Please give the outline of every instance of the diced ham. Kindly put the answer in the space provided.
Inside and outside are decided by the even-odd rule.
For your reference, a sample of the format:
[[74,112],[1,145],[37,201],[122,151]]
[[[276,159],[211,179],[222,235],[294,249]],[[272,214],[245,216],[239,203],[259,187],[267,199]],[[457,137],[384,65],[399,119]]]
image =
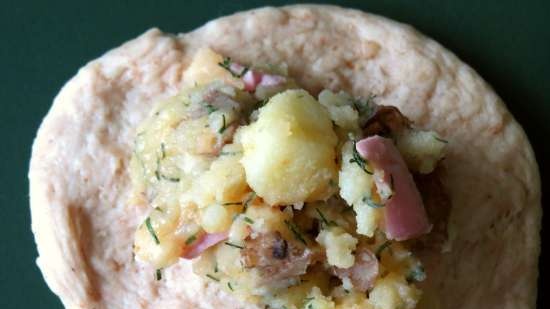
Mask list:
[[263,75],[262,73],[252,70],[248,70],[242,78],[245,85],[245,90],[251,92],[255,91],[256,87],[261,83]]
[[243,259],[245,267],[258,269],[264,279],[261,283],[264,284],[273,283],[305,274],[308,266],[312,263],[313,259],[312,251],[293,241],[284,239],[278,231],[260,234],[254,239],[251,238],[247,239],[245,249],[242,250]]
[[254,92],[258,86],[271,87],[280,85],[286,82],[286,77],[279,75],[263,73],[246,67],[239,63],[235,62],[231,62],[228,69],[235,77],[241,77],[244,83],[245,90],[250,92]]
[[267,74],[252,70],[248,70],[243,77],[243,81],[245,85],[245,90],[250,92],[254,92],[257,87],[260,86],[271,87],[280,85],[286,82],[286,77],[278,75]]
[[202,235],[190,245],[185,248],[181,258],[188,259],[192,259],[200,256],[203,252],[228,238],[228,232],[224,232],[222,233],[207,233]]
[[233,74],[239,75],[239,76],[243,74],[246,67],[240,64],[235,62],[231,62],[229,68]]
[[202,94],[200,101],[196,102],[193,106],[189,113],[190,119],[197,119],[205,116],[209,114],[214,110],[232,110],[239,111],[242,109],[242,105],[234,100],[233,98],[217,89],[206,89]]
[[375,134],[356,143],[356,149],[361,156],[367,160],[372,165],[375,170],[379,169],[383,171],[384,182],[390,185],[393,191],[392,195],[387,201],[384,208],[386,236],[390,239],[394,239],[399,241],[413,238],[428,233],[431,229],[431,225],[428,220],[421,196],[416,186],[413,178],[407,168],[406,164],[391,139],[384,138]]
[[350,280],[354,288],[359,291],[365,292],[372,287],[379,273],[379,264],[375,254],[365,247],[361,247],[356,250],[355,258],[355,262],[353,266],[347,269],[339,268],[334,268],[333,271],[335,275],[342,279],[347,278]]
[[259,85],[260,86],[267,86],[265,87],[273,86],[277,86],[283,84],[285,81],[286,83],[286,78],[282,76],[278,75],[263,74],[262,77],[261,81]]

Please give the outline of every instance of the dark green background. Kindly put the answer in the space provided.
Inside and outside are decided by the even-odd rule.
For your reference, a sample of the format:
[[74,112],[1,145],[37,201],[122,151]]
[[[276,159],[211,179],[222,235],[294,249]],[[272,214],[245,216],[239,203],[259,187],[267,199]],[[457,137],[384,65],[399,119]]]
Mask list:
[[[35,264],[36,253],[30,226],[27,173],[31,144],[40,121],[49,108],[53,98],[65,81],[75,74],[79,67],[110,49],[154,26],[168,32],[184,32],[199,26],[210,19],[240,10],[265,5],[263,1],[104,1],[13,1],[0,5],[0,98],[2,102],[0,116],[1,189],[0,194],[1,205],[0,224],[2,241],[0,247],[0,287],[2,308],[61,308],[61,304],[46,286]],[[535,149],[545,184],[549,174],[550,163],[547,159],[550,153],[547,143],[550,133],[550,1],[403,1],[371,1],[334,1],[342,6],[354,7],[383,15],[410,24],[443,44],[476,69],[496,90],[525,129]],[[549,308],[548,296],[540,295],[538,308]],[[548,275],[548,264],[542,263],[541,278]],[[291,2],[272,1],[273,6]],[[545,249],[543,259],[550,253]],[[550,284],[549,279],[544,279],[545,285]]]

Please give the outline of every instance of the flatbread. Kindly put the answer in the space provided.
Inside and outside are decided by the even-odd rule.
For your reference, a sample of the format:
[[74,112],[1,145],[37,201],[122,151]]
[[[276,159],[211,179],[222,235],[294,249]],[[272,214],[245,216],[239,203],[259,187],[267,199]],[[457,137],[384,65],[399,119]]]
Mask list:
[[540,183],[537,165],[526,135],[491,88],[468,66],[440,45],[405,25],[375,15],[332,6],[299,5],[280,8],[262,8],[217,19],[192,32],[175,36],[153,29],[84,66],[61,90],[39,129],[33,148],[29,172],[32,226],[39,253],[37,262],[48,284],[68,308],[250,308],[191,272],[190,262],[182,260],[163,271],[163,280],[155,281],[153,268],[132,262],[133,232],[146,215],[147,209],[126,205],[130,189],[128,167],[136,128],[158,100],[176,94],[184,82],[183,74],[196,49],[207,46],[242,63],[287,63],[290,75],[314,95],[323,88],[347,91],[355,95],[377,94],[377,103],[396,106],[420,127],[436,130],[450,141],[445,164],[447,173],[443,181],[454,206],[451,216],[451,250],[445,253],[434,252],[425,258],[428,279],[423,285],[425,296],[420,308],[535,308],[537,263],[540,247],[539,233],[541,216]]

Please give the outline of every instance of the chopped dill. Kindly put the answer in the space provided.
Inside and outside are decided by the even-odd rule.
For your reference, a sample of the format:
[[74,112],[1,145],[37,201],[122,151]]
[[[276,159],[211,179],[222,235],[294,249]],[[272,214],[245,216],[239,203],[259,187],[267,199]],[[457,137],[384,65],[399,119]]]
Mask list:
[[438,141],[446,144],[450,142],[446,140],[441,138],[436,135],[433,135],[434,139]]
[[224,242],[224,244],[228,245],[228,246],[240,249],[244,249],[245,247],[240,245],[234,244],[230,242]]
[[248,67],[244,67],[242,71],[239,73],[233,72],[231,68],[232,61],[230,57],[225,57],[222,62],[218,63],[219,67],[220,66],[229,72],[233,77],[238,78],[244,76],[249,69]]
[[161,159],[167,158],[166,157],[165,144],[163,143],[161,143]]
[[385,206],[383,204],[379,204],[375,202],[369,197],[366,196],[362,198],[362,201],[368,205],[369,207],[376,208],[381,208]]
[[349,163],[355,163],[365,172],[370,175],[373,175],[373,172],[368,170],[367,167],[367,163],[365,159],[361,157],[356,148],[356,141],[353,141],[353,152],[352,154],[353,158],[349,160]]
[[364,100],[361,100],[361,98],[353,100],[352,103],[354,107],[360,114],[364,114],[369,115],[372,113],[372,107],[374,103],[374,98],[375,100],[376,96],[377,95],[371,94]]
[[222,114],[222,123],[223,123],[221,128],[218,131],[219,134],[223,134],[223,133],[226,129],[226,119],[225,114]]
[[220,279],[210,274],[206,274],[206,277],[211,278],[209,279],[213,280],[217,282],[220,282]]
[[248,207],[250,202],[251,202],[256,198],[256,194],[255,192],[251,192],[251,193],[247,199],[243,204],[244,206],[244,210],[242,211],[246,211]]
[[159,173],[160,178],[163,178],[161,179],[166,180],[172,182],[179,182],[180,180],[180,178],[176,177],[169,177]]
[[315,208],[316,211],[320,217],[321,221],[327,226],[333,226],[338,225],[333,221],[329,221],[321,211],[319,208]]
[[156,269],[155,276],[156,280],[159,281],[162,279],[162,272],[161,274],[162,269]]
[[249,224],[254,224],[254,221],[250,218],[245,216],[244,218],[245,219],[243,220]]
[[269,101],[269,98],[266,98],[260,101],[259,100],[257,104],[261,107],[265,106]]
[[382,252],[391,245],[391,241],[387,240],[389,241],[386,241],[381,245],[377,249],[375,253],[376,257],[379,259]]
[[224,151],[220,152],[220,156],[228,155],[229,156],[233,156],[241,153],[243,152],[238,151],[230,152],[232,151],[226,152],[222,152]]
[[224,206],[240,205],[244,204],[241,202],[227,202],[222,204]]
[[308,297],[304,299],[303,302],[306,309],[313,309],[313,304],[311,304],[311,300],[312,301],[316,298],[312,297]]
[[192,235],[188,238],[187,239],[185,242],[186,245],[190,245],[191,244],[195,241],[196,241],[197,237],[197,234],[196,233]]
[[230,72],[232,72],[230,68],[231,62],[232,62],[230,57],[225,57],[222,62],[218,63],[218,65]]
[[305,245],[307,245],[306,240],[305,240],[300,232],[298,227],[293,223],[287,220],[284,220],[284,222],[295,237],[295,238],[301,242]]
[[426,274],[424,269],[422,265],[417,265],[419,266],[414,267],[408,275],[407,274],[406,280],[409,282],[420,282],[426,279]]
[[159,239],[157,236],[151,224],[151,222],[150,217],[147,217],[146,221],[145,219],[145,224],[147,229],[151,236],[154,240],[154,241],[158,246],[160,243]]
[[210,104],[206,104],[208,105],[205,105],[206,111],[207,109],[208,114],[210,114],[218,110],[219,109],[215,107]]
[[164,143],[161,143],[161,158],[157,157],[156,164],[155,175],[155,179],[156,177],[157,181],[164,180],[172,182],[179,182],[181,178],[176,177],[172,177],[164,175],[160,172],[160,169],[161,159],[164,159],[166,156]]
[[156,163],[155,176],[158,181],[162,180],[161,179],[160,174],[160,159],[157,157]]
[[232,291],[234,291],[234,290],[231,283],[229,282],[227,282],[227,284],[228,288]]

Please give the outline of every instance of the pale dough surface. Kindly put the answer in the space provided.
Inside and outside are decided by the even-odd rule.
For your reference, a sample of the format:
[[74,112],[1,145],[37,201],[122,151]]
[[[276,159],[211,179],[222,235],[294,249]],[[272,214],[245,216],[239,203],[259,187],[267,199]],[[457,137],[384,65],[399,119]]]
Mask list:
[[29,174],[33,230],[39,253],[38,264],[48,284],[68,308],[249,308],[192,273],[189,262],[183,261],[165,270],[163,280],[156,282],[153,269],[132,261],[133,232],[146,215],[147,209],[126,204],[130,187],[127,169],[136,128],[157,100],[176,94],[184,82],[183,74],[198,47],[208,46],[245,64],[263,62],[288,64],[290,75],[315,95],[322,88],[348,91],[356,95],[377,94],[377,103],[397,106],[420,127],[434,129],[450,141],[446,161],[447,175],[443,180],[454,205],[451,217],[453,242],[452,250],[446,254],[434,253],[426,258],[428,278],[422,308],[463,308],[508,309],[535,308],[537,264],[540,247],[539,235],[541,211],[538,168],[526,135],[491,88],[468,66],[440,45],[405,25],[372,14],[329,6],[292,6],[280,8],[264,8],[217,19],[192,32],[173,36],[154,29],[87,64],[61,90],[38,132],[33,148]]

